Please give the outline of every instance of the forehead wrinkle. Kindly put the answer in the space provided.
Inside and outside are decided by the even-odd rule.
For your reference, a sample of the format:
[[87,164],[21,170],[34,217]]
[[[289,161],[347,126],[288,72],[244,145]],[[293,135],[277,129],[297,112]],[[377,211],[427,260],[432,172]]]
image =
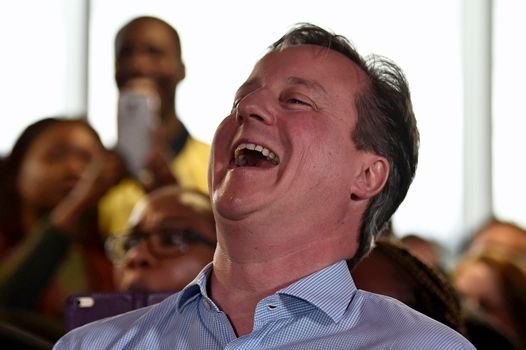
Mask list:
[[290,84],[294,85],[303,86],[312,91],[319,94],[326,96],[327,92],[323,86],[317,82],[316,81],[302,78],[293,76],[286,78],[286,81]]
[[[328,94],[325,88],[319,83],[313,80],[311,80],[294,76],[290,76],[285,79],[286,83],[291,85],[300,86],[304,87],[311,91],[320,95],[327,96]],[[257,77],[253,77],[248,80],[242,84],[238,90],[238,94],[247,91],[249,92],[258,88],[262,86],[261,79]]]

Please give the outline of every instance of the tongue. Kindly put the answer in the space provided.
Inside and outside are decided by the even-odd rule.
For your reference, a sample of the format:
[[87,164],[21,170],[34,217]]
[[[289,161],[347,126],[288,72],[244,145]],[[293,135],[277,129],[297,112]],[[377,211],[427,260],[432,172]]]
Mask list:
[[255,151],[246,151],[244,155],[247,161],[247,162],[245,166],[258,167],[265,168],[269,168],[274,166],[274,164],[265,157],[259,152]]

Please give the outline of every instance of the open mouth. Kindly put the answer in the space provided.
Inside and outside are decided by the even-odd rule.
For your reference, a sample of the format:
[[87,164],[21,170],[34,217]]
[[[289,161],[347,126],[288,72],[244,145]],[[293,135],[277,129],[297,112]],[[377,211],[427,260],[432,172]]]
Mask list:
[[234,164],[238,167],[260,167],[267,168],[275,166],[280,163],[279,157],[273,152],[267,148],[263,146],[257,144],[251,143],[240,143],[236,148],[234,152]]

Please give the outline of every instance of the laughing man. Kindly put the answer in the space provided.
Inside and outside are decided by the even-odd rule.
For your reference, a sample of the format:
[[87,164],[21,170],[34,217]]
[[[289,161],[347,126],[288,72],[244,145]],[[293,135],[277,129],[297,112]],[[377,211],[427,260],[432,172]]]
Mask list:
[[159,304],[100,321],[75,330],[61,339],[55,349],[406,349],[475,349],[460,334],[392,299],[356,289],[346,259],[352,267],[369,252],[376,236],[404,198],[416,170],[418,147],[418,133],[406,81],[398,67],[385,58],[362,59],[346,39],[309,24],[301,24],[277,41],[256,65],[249,77],[237,92],[231,113],[218,128],[213,142],[209,170],[209,185],[217,228],[218,241],[213,261],[185,288]]

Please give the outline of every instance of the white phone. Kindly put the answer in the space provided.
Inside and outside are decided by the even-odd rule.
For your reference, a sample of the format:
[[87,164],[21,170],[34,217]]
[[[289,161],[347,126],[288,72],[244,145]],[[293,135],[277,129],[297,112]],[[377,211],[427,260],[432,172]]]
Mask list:
[[123,91],[119,96],[118,104],[117,137],[117,149],[123,156],[127,166],[133,177],[138,179],[141,172],[144,169],[146,160],[152,141],[153,133],[158,122],[158,118],[159,102],[157,96],[146,91],[141,91],[131,90],[129,91]]

